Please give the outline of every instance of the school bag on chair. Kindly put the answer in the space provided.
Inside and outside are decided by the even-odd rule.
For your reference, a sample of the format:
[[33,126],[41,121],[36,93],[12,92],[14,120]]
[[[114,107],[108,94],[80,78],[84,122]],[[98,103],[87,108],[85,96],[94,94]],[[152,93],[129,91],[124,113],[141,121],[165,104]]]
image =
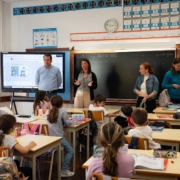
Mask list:
[[168,95],[168,91],[169,90],[165,89],[160,93],[158,100],[159,101],[159,105],[162,107],[166,107],[171,104],[172,104],[169,94]]

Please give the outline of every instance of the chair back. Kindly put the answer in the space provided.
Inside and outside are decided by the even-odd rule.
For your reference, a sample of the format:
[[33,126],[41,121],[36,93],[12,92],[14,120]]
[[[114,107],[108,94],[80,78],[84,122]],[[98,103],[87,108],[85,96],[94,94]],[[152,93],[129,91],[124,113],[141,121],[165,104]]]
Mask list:
[[49,111],[49,109],[35,109],[35,114],[36,116],[40,116],[47,115]]
[[[95,121],[103,121],[104,119],[104,112],[102,111],[91,111],[92,113],[92,119]],[[85,117],[86,118],[90,117],[88,115],[88,110],[83,110]]]
[[92,180],[122,180],[120,179],[125,180],[129,180],[129,178],[123,178],[113,177],[105,175],[99,174],[101,173],[92,172]]
[[0,147],[0,157],[11,157],[10,148],[8,147]]
[[[48,124],[41,124],[41,127],[40,124],[36,130],[36,132],[40,133],[38,134],[43,134],[47,136],[49,136],[49,131]],[[29,128],[31,129],[33,127],[33,123],[29,123]],[[41,129],[40,130],[40,128],[41,128]]]
[[[149,139],[147,138],[138,138],[137,147],[139,149],[145,150],[149,150]],[[125,136],[125,140],[127,144],[130,144],[131,143],[132,137],[128,136]]]

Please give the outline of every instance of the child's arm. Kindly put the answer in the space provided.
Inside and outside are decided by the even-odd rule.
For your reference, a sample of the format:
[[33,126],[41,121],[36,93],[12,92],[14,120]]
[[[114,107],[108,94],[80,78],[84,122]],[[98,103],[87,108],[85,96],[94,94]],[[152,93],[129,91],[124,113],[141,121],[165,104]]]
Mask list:
[[65,110],[62,114],[62,119],[65,124],[65,125],[69,125],[73,123],[71,122],[73,121],[69,120],[69,118],[66,111]]
[[22,146],[18,143],[14,145],[14,149],[15,149],[21,153],[23,154],[27,154],[35,145],[36,147],[36,143],[33,141],[31,141],[28,145],[24,147]]

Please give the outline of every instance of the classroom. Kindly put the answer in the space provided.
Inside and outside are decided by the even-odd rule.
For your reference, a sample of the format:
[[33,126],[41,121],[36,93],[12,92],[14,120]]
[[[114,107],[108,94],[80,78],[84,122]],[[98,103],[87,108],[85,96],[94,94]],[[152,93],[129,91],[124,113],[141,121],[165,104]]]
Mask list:
[[[134,87],[137,79],[140,74],[139,70],[141,63],[148,62],[155,71],[155,75],[159,81],[158,97],[162,89],[161,85],[165,74],[171,67],[172,61],[176,58],[180,58],[180,29],[179,16],[180,8],[179,1],[175,0],[171,1],[154,1],[152,0],[142,1],[98,0],[87,1],[75,0],[50,0],[0,0],[0,52],[5,54],[9,52],[21,55],[31,53],[40,53],[44,54],[49,53],[55,54],[58,53],[63,56],[63,90],[57,93],[63,98],[63,106],[70,118],[72,114],[80,114],[85,113],[83,106],[75,108],[75,94],[74,83],[76,79],[76,74],[80,72],[82,64],[81,59],[87,59],[90,61],[92,70],[97,77],[97,86],[94,92],[94,96],[101,94],[106,97],[106,108],[110,114],[116,114],[111,116],[105,117],[101,114],[105,122],[112,122],[119,114],[124,117],[121,107],[125,105],[131,105],[135,110],[137,101],[137,93],[134,93]],[[154,122],[162,120],[172,128],[164,128],[161,133],[153,132],[152,139],[162,146],[169,146],[177,150],[177,158],[169,161],[166,171],[136,170],[136,174],[131,178],[140,179],[148,179],[145,176],[149,175],[149,179],[176,179],[180,178],[180,174],[177,167],[180,165],[180,159],[179,148],[180,140],[178,136],[180,132],[179,125],[179,120],[173,117],[178,111],[175,107],[171,107],[171,110],[160,107],[158,101],[153,100],[156,104],[156,109],[152,111],[148,111],[148,120]],[[90,128],[89,122],[85,122],[83,125],[73,128],[70,126],[66,128],[65,132],[74,152],[70,165],[70,171],[75,173],[74,177],[61,177],[61,172],[54,170],[50,173],[48,168],[46,179],[63,179],[74,180],[79,178],[86,179],[85,173],[88,171],[89,164],[92,160],[92,149],[88,147],[82,149],[83,153],[79,153],[76,137],[78,140],[77,131],[83,128]],[[33,102],[35,96],[34,89],[30,87],[28,91],[19,88],[9,91],[5,86],[5,90],[0,89],[0,108],[5,107],[12,108],[13,114],[26,115],[32,116],[29,118],[25,118],[26,123],[38,123],[44,125],[44,119],[34,116]],[[38,146],[27,156],[32,158],[32,175],[33,179],[40,179],[36,174],[36,156],[46,152],[50,148],[57,148],[57,152],[58,160],[56,165],[59,169],[62,166],[61,159],[64,155],[61,147],[58,142],[63,140],[60,138],[48,139],[47,147],[41,149],[42,143],[45,139],[43,136],[41,140],[37,138]],[[19,71],[21,79],[31,74],[34,69],[27,69],[21,65]],[[24,125],[24,118],[17,118],[16,120],[20,126]],[[149,150],[145,149],[138,154],[144,153],[149,155]],[[18,142],[25,143],[25,140],[19,138]],[[15,70],[11,68],[12,73],[15,78]],[[127,153],[136,153],[136,150],[131,150]],[[3,86],[4,81],[2,77],[1,78],[1,86]],[[50,39],[51,35],[53,40],[50,46]],[[47,31],[48,36],[42,34]],[[5,69],[1,68],[1,75]],[[91,139],[87,136],[87,143]],[[108,26],[108,23],[116,24]],[[16,151],[17,156],[21,154]],[[114,30],[109,29],[113,26]]]

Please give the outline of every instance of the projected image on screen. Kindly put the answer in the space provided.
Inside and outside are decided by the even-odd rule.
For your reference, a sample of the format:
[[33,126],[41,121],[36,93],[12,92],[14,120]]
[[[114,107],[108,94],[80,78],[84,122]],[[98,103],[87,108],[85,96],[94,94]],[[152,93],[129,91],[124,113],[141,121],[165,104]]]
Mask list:
[[[36,72],[38,68],[44,65],[43,58],[44,54],[37,53],[31,54],[33,53],[1,53],[1,60],[2,64],[1,65],[2,91],[7,92],[29,92],[36,91],[37,87],[35,83],[35,78]],[[64,53],[52,53],[52,65],[58,67],[60,70],[62,77],[62,83],[58,91],[60,92],[64,92],[65,87],[64,86],[64,57],[65,59]]]

